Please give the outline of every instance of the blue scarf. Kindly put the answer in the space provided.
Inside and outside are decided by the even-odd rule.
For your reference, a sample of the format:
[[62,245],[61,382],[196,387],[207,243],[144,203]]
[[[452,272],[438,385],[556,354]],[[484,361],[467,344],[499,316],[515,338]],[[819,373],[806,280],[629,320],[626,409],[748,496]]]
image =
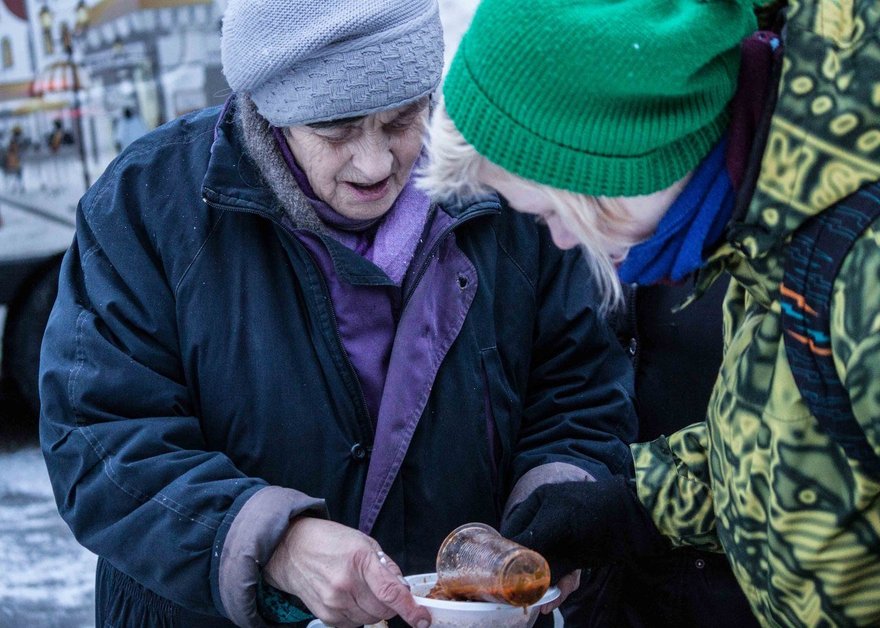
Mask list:
[[704,251],[710,250],[720,237],[732,214],[735,192],[728,172],[725,166],[725,158],[728,141],[726,135],[696,169],[691,179],[664,215],[655,232],[649,239],[633,247],[617,271],[623,282],[645,285],[666,282],[678,283],[701,266],[705,260]]

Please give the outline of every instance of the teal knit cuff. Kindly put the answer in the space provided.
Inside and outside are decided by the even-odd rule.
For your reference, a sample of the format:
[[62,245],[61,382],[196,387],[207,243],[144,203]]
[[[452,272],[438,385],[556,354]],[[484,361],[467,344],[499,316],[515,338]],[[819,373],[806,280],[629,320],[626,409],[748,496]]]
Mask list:
[[258,585],[257,596],[257,604],[259,613],[267,622],[281,624],[292,624],[311,620],[315,617],[301,607],[301,602],[294,596],[273,587],[267,583],[261,575]]

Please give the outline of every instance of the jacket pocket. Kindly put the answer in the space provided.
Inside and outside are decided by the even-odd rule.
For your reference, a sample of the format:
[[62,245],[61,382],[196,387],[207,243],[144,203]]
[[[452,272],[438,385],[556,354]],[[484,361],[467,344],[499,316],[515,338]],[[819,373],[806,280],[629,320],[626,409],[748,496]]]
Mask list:
[[497,347],[481,349],[481,362],[487,445],[496,500],[500,504],[508,489],[507,472],[510,462],[518,428],[516,422],[514,409],[515,405],[513,391],[505,374]]

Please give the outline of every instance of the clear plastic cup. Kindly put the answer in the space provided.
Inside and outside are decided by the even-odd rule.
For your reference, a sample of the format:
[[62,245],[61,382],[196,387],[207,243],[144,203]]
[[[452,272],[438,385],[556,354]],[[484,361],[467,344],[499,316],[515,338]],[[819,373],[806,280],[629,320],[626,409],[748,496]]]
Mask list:
[[437,584],[443,594],[451,599],[458,599],[504,603],[525,607],[540,599],[550,586],[550,569],[545,559],[539,554],[503,537],[493,527],[480,523],[470,523],[458,527],[450,533],[442,543],[437,556]]

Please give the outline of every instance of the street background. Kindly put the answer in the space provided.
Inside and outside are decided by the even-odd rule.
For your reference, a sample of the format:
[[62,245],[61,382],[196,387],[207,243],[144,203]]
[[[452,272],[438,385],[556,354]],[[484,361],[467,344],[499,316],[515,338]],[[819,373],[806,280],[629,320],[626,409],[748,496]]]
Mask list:
[[[94,625],[93,595],[95,556],[77,544],[57,512],[42,457],[39,450],[35,426],[23,421],[21,410],[8,403],[0,406],[0,628],[68,628]],[[26,151],[22,171],[23,192],[5,180],[0,183],[0,262],[22,256],[47,254],[64,249],[70,243],[76,204],[84,189],[82,153],[66,144],[55,154],[40,150]],[[441,0],[441,11],[446,31],[448,61],[479,0]],[[110,127],[97,124],[98,134],[93,140],[85,161],[93,181],[115,155],[111,141],[98,135],[110,132]],[[15,119],[0,113],[0,130],[13,128]],[[4,325],[5,308],[0,306],[0,331]],[[2,57],[3,24],[0,20],[0,53]],[[0,71],[0,97],[3,88]]]

